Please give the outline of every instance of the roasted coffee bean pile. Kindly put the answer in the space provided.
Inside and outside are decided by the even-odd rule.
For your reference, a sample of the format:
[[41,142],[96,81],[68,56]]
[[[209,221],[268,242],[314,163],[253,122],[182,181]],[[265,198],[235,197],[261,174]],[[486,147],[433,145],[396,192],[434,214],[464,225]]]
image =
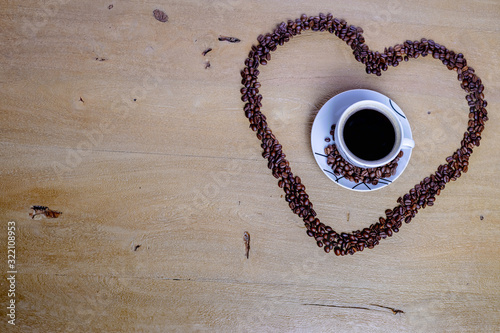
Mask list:
[[362,168],[351,164],[342,157],[338,151],[335,144],[330,144],[325,149],[325,153],[327,156],[327,164],[331,166],[334,174],[338,176],[342,176],[350,181],[357,183],[363,183],[377,185],[380,179],[392,176],[396,174],[399,159],[404,155],[403,151],[400,151],[398,155],[391,161],[384,166],[373,168]]
[[[253,46],[245,62],[245,67],[241,74],[243,87],[241,91],[245,114],[250,122],[250,127],[262,142],[263,157],[268,160],[268,166],[275,178],[279,179],[278,184],[284,190],[286,199],[292,211],[303,219],[309,236],[314,238],[319,246],[327,253],[332,251],[337,255],[353,254],[366,248],[372,248],[378,244],[380,240],[391,236],[398,231],[403,222],[409,223],[419,209],[434,205],[435,199],[450,181],[459,178],[462,173],[468,170],[469,158],[475,145],[479,147],[484,124],[488,119],[483,92],[484,88],[480,78],[475,74],[473,68],[468,66],[463,54],[454,52],[439,44],[424,38],[419,41],[408,41],[385,49],[383,53],[371,50],[365,43],[361,28],[346,24],[346,20],[334,18],[331,14],[320,14],[315,17],[303,15],[298,19],[280,23],[273,32],[258,36],[258,44]],[[282,147],[268,125],[265,116],[261,111],[262,103],[262,95],[258,93],[261,85],[258,81],[259,65],[266,65],[271,59],[271,53],[294,36],[308,30],[317,31],[327,31],[337,36],[351,47],[356,60],[364,64],[367,73],[379,75],[391,66],[397,66],[400,62],[429,55],[439,60],[450,70],[456,71],[462,88],[466,91],[466,99],[469,106],[469,120],[460,147],[450,156],[446,158],[446,163],[439,165],[436,172],[425,178],[397,200],[398,204],[395,208],[385,210],[385,217],[380,217],[378,222],[372,224],[368,227],[348,233],[339,233],[319,221],[299,176],[293,174]]]

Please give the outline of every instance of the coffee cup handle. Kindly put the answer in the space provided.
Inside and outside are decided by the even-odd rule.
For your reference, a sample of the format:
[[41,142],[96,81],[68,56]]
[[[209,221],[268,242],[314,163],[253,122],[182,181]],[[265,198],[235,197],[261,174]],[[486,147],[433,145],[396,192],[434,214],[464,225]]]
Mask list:
[[402,141],[402,148],[414,148],[415,145],[414,140],[413,140],[409,138],[403,138]]

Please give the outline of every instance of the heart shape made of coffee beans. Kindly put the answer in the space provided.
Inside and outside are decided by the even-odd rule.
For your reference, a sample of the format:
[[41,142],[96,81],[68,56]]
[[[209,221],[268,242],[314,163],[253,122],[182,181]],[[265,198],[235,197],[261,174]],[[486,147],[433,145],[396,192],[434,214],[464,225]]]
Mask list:
[[[370,50],[365,43],[361,28],[346,24],[346,20],[334,18],[331,14],[309,17],[304,14],[300,18],[279,24],[273,33],[257,36],[258,45],[253,45],[245,62],[245,68],[241,71],[243,87],[241,91],[245,114],[250,122],[250,128],[257,133],[258,139],[262,141],[263,157],[268,160],[268,166],[275,178],[279,179],[278,185],[286,194],[285,198],[293,212],[303,219],[309,236],[314,237],[319,247],[323,247],[325,252],[333,251],[336,255],[353,254],[366,248],[372,248],[378,244],[380,240],[391,236],[398,231],[403,222],[408,223],[414,218],[419,209],[434,205],[435,200],[447,183],[460,177],[462,173],[468,170],[469,159],[475,145],[479,147],[484,124],[488,119],[483,92],[484,86],[472,67],[468,66],[463,54],[452,51],[434,41],[423,38],[419,41],[407,41],[385,49],[383,53]],[[257,68],[271,60],[271,53],[290,39],[305,30],[327,31],[337,36],[351,47],[355,59],[365,65],[367,74],[374,74],[378,76],[390,66],[396,67],[401,62],[429,55],[439,60],[450,70],[456,71],[462,88],[466,91],[466,98],[469,108],[469,120],[460,147],[450,156],[446,158],[446,163],[439,165],[436,172],[425,178],[397,200],[398,206],[385,210],[385,217],[380,217],[379,221],[361,230],[339,233],[322,223],[318,219],[300,178],[294,175],[281,145],[267,124],[265,115],[260,111],[262,104],[262,96],[259,92],[260,83],[257,79],[260,72]]]

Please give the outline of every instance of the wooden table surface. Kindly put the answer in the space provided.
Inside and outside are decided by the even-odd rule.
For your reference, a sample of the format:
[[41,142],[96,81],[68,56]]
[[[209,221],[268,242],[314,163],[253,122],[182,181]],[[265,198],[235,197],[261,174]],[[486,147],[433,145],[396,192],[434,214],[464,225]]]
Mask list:
[[[0,206],[2,262],[0,330],[24,332],[85,331],[189,332],[193,331],[260,332],[500,332],[500,176],[500,94],[500,2],[493,0],[465,1],[256,1],[87,1],[55,0],[51,1],[4,1],[0,6]],[[344,257],[326,254],[307,236],[302,221],[290,211],[261,154],[260,144],[242,111],[240,73],[245,57],[259,34],[272,31],[280,21],[327,12],[363,28],[367,44],[377,51],[409,39],[429,38],[463,54],[484,83],[489,116],[481,144],[472,154],[468,173],[447,185],[434,206],[421,211],[414,220],[374,249]],[[467,123],[468,107],[455,74],[430,57],[408,61],[378,77],[367,74],[344,43],[328,33],[305,32],[277,50],[269,64],[261,69],[263,109],[290,162],[294,173],[300,176],[322,221],[341,232],[367,227],[396,204],[396,199],[437,168],[458,147]],[[374,89],[394,99],[408,115],[416,144],[408,168],[395,183],[379,191],[362,193],[346,190],[331,182],[317,166],[310,148],[310,127],[319,108],[333,95],[352,88]],[[16,222],[16,296],[8,296],[7,222]],[[32,205],[43,205],[63,213],[57,218],[29,217]],[[6,307],[15,299],[15,326],[9,325]],[[170,19],[163,24],[152,16],[155,9],[164,10]],[[246,230],[251,236],[249,259],[245,257],[243,235]],[[238,37],[241,43],[218,42],[219,35]]]

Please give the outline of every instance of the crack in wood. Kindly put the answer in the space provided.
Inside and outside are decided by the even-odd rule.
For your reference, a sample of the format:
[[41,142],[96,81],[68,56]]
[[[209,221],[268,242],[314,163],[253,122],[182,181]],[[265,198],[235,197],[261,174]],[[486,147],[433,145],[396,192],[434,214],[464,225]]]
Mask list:
[[306,303],[302,305],[311,306],[319,306],[324,307],[343,308],[349,308],[356,309],[369,310],[373,310],[373,309],[365,307],[355,306],[346,306],[340,305],[322,304]]
[[61,212],[50,209],[46,206],[35,205],[30,208],[34,211],[28,214],[33,219],[37,216],[39,215],[44,216],[48,218],[56,218],[63,213]]
[[[355,309],[363,310],[376,311],[381,311],[381,310],[371,308],[362,306],[339,305],[327,304],[307,303],[301,305],[311,306],[315,306],[328,307],[336,308]],[[368,305],[374,306],[385,309],[391,310],[394,315],[395,315],[399,313],[406,313],[402,310],[401,310],[390,307],[374,304],[370,304]]]
[[406,313],[402,310],[401,310],[390,307],[374,304],[370,304],[370,305],[382,308],[388,309],[392,311],[394,315],[398,314],[399,313]]
[[249,259],[250,243],[250,235],[248,231],[245,231],[244,234],[243,238],[245,245],[245,255],[247,259]]

